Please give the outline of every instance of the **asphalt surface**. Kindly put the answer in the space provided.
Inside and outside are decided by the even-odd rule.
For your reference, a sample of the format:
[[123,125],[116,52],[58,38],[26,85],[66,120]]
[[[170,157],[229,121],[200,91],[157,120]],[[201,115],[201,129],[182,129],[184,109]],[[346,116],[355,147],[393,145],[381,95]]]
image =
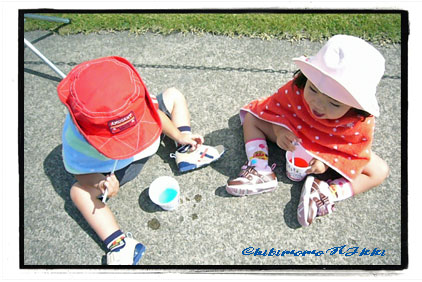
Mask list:
[[[278,164],[275,170],[279,181],[278,189],[271,193],[239,198],[230,196],[224,189],[226,181],[237,174],[245,159],[242,130],[238,116],[239,107],[254,99],[270,95],[290,79],[296,69],[291,58],[305,54],[315,54],[324,43],[303,41],[297,42],[216,36],[212,35],[174,34],[165,36],[149,33],[138,36],[127,32],[61,36],[44,31],[25,33],[25,37],[65,73],[81,62],[99,57],[115,55],[125,57],[135,65],[151,93],[157,94],[169,87],[176,87],[186,96],[191,114],[193,132],[204,135],[206,144],[226,146],[227,151],[221,160],[205,168],[184,174],[178,173],[174,161],[168,155],[174,151],[174,143],[164,141],[156,155],[150,159],[139,176],[121,188],[118,196],[108,202],[124,232],[130,232],[148,248],[140,264],[148,266],[222,266],[321,266],[385,266],[400,265],[402,257],[401,220],[401,45],[376,46],[386,59],[386,73],[378,88],[378,98],[381,114],[377,121],[373,150],[388,162],[391,170],[389,178],[380,186],[365,193],[338,203],[336,211],[331,215],[317,219],[309,228],[302,228],[297,221],[296,212],[302,183],[294,183],[285,176],[284,152],[270,143],[270,162]],[[25,266],[97,266],[105,263],[105,249],[100,240],[90,228],[70,200],[69,189],[76,180],[64,170],[61,154],[61,132],[66,110],[57,97],[56,87],[61,78],[26,47],[24,53],[24,139],[23,248],[23,262]],[[176,211],[163,211],[148,198],[148,186],[156,177],[170,175],[176,178],[181,188],[181,204]],[[324,251],[322,256],[309,255],[261,256],[243,255],[242,251],[250,247],[263,249]],[[327,249],[344,246],[358,249],[358,254],[350,255],[326,253]],[[385,250],[384,256],[359,255],[364,248],[371,250]]]

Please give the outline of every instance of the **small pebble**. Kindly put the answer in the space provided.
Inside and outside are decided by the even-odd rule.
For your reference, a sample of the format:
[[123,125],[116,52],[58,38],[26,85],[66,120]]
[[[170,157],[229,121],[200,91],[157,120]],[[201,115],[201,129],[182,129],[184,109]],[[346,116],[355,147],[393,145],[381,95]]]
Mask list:
[[155,218],[154,218],[149,221],[148,222],[148,227],[152,229],[152,230],[156,230],[160,228],[160,222]]
[[194,198],[195,200],[195,201],[199,203],[202,199],[202,195],[198,194],[197,195],[196,194]]

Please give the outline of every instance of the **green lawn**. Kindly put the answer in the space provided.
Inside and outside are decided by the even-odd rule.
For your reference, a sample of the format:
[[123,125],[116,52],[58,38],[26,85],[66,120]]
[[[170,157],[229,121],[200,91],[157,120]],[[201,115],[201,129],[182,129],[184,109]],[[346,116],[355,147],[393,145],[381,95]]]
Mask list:
[[118,14],[114,13],[92,14],[81,13],[61,14],[44,14],[44,15],[64,17],[71,19],[71,24],[60,27],[60,23],[55,23],[31,19],[27,19],[25,23],[25,31],[40,30],[56,30],[60,34],[87,33],[105,31],[129,31],[135,33],[143,33],[148,31],[166,34],[174,32],[192,33],[208,33],[231,36],[244,36],[268,39],[274,38],[281,39],[296,40],[304,38],[312,40],[323,40],[335,34],[347,34],[357,36],[376,43],[400,43],[401,35],[401,15],[397,13],[386,14],[382,13],[342,13],[332,14],[314,13],[304,14],[282,13],[267,13],[250,12],[246,13],[159,13],[143,13],[139,14],[129,13]]

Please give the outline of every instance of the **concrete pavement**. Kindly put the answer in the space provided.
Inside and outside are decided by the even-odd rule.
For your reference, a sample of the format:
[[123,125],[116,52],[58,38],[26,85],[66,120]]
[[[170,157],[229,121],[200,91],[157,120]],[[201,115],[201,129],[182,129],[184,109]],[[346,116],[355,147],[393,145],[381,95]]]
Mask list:
[[[307,265],[358,265],[391,266],[401,263],[401,72],[401,49],[399,45],[377,46],[386,59],[386,73],[377,90],[381,114],[377,121],[373,150],[389,164],[391,171],[389,178],[378,188],[339,203],[333,215],[317,219],[309,228],[301,228],[296,219],[301,183],[294,183],[285,176],[283,152],[274,145],[270,145],[270,162],[275,164],[280,187],[273,193],[239,198],[229,196],[224,189],[227,179],[236,175],[245,160],[242,130],[238,116],[239,108],[253,99],[270,95],[290,79],[296,69],[291,59],[297,56],[316,53],[323,43],[303,41],[296,42],[204,35],[182,34],[176,33],[164,36],[151,33],[136,35],[125,32],[61,36],[44,31],[25,33],[25,38],[29,40],[65,73],[81,62],[100,57],[114,55],[125,57],[135,65],[151,93],[157,94],[169,87],[176,87],[186,96],[191,113],[193,131],[205,136],[206,143],[212,145],[223,144],[228,150],[221,160],[205,168],[185,174],[178,174],[174,161],[168,155],[174,151],[173,142],[164,142],[156,155],[151,158],[137,178],[123,187],[117,196],[108,202],[124,232],[129,231],[148,248],[140,264],[148,266],[235,266],[272,265],[284,267]],[[25,47],[23,68],[24,76],[24,206],[23,261],[26,266],[97,266],[104,263],[105,250],[102,243],[81,216],[70,200],[69,190],[75,179],[64,170],[61,158],[61,131],[66,110],[57,97],[56,87],[61,78],[29,50]],[[181,204],[176,211],[167,212],[154,205],[148,197],[148,186],[157,176],[172,175],[179,181],[181,189]],[[324,251],[324,255],[286,256],[258,256],[241,254],[250,247],[262,250],[309,250]],[[344,246],[350,248],[386,250],[384,256],[331,254],[327,249]]]

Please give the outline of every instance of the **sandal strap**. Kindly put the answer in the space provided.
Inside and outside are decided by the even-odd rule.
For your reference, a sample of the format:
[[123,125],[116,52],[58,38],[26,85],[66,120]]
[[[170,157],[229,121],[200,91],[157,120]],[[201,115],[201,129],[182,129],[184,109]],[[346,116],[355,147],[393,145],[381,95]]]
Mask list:
[[332,213],[334,210],[334,206],[335,206],[333,202],[331,202],[328,196],[321,192],[320,188],[320,184],[318,183],[322,182],[316,178],[312,184],[311,190],[311,194],[316,192],[318,195],[318,197],[314,195],[313,199],[315,202],[317,206],[317,216],[323,216]]

